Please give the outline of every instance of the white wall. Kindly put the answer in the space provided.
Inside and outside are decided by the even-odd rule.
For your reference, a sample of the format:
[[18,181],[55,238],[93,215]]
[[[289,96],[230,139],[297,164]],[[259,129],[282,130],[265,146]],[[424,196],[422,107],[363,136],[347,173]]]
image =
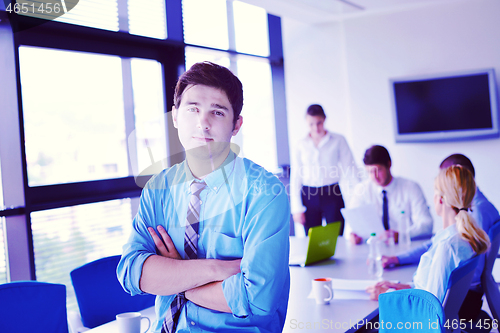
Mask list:
[[[463,0],[405,11],[355,17],[323,26],[306,26],[291,20],[283,20],[287,99],[290,140],[292,144],[296,139],[295,135],[304,125],[300,116],[309,102],[323,103],[330,119],[327,125],[330,129],[346,135],[358,163],[362,166],[362,157],[366,148],[373,144],[381,144],[389,148],[393,161],[393,173],[415,180],[422,186],[428,202],[432,208],[433,182],[440,160],[452,153],[459,152],[468,156],[476,167],[477,182],[482,192],[500,209],[500,177],[497,172],[500,161],[500,139],[496,139],[440,143],[396,144],[394,139],[388,78],[422,74],[428,74],[459,70],[494,67],[497,74],[497,83],[500,87],[500,2],[496,0]],[[437,228],[441,225],[440,218],[435,218]],[[312,80],[322,84],[309,85]],[[339,122],[332,122],[333,118]]]

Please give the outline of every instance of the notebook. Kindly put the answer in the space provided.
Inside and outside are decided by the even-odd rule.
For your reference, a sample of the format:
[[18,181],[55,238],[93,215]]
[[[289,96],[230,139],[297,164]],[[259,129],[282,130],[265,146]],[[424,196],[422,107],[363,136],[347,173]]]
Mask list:
[[333,222],[335,223],[330,223],[325,226],[319,226],[310,228],[308,234],[308,245],[306,251],[290,251],[290,257],[289,264],[293,266],[305,266],[324,260],[328,259],[334,255],[341,224],[340,222]]

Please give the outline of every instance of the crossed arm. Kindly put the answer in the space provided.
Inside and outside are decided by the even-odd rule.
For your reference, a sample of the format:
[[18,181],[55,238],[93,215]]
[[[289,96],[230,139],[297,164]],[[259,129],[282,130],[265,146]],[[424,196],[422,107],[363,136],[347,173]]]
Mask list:
[[232,312],[228,305],[223,293],[222,286],[222,281],[231,276],[240,273],[240,259],[227,261],[214,259],[205,259],[183,260],[177,251],[170,237],[166,231],[161,225],[157,229],[161,239],[152,227],[147,228],[150,234],[160,255],[151,255],[144,263],[140,280],[140,287],[142,291],[157,295],[169,295],[184,292],[187,299],[200,306],[218,311],[230,313]]

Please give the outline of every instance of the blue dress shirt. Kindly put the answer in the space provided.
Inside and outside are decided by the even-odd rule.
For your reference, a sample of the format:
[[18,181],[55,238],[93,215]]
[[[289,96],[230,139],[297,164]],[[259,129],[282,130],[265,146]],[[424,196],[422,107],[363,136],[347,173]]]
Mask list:
[[[499,213],[495,207],[490,203],[478,187],[472,202],[472,212],[471,214],[478,224],[487,234],[491,226],[500,218]],[[432,244],[432,240],[424,243],[419,247],[411,251],[398,256],[399,263],[402,265],[416,263],[419,261],[421,256],[429,249]],[[484,268],[484,260],[480,260],[472,281],[472,289],[482,292],[482,289],[480,285],[482,272]]]
[[[282,332],[285,320],[290,285],[289,262],[289,224],[290,210],[288,198],[283,185],[275,176],[249,160],[236,157],[231,151],[223,165],[203,179],[208,186],[200,194],[201,201],[198,249],[198,258],[230,260],[241,258],[241,272],[226,279],[222,284],[223,294],[233,314],[225,313],[201,307],[189,301],[182,309],[176,332]],[[124,245],[122,258],[117,269],[118,278],[126,291],[133,295],[143,294],[139,287],[143,263],[151,255],[156,254],[155,244],[147,231],[148,227],[164,226],[180,254],[184,258],[184,236],[187,210],[190,194],[189,185],[194,178],[186,161],[160,172],[147,183],[142,193],[138,212],[133,222],[133,230],[128,242]],[[152,332],[159,332],[167,310],[175,295],[157,296],[155,305],[157,318],[152,327]]]
[[440,231],[433,237],[431,246],[427,252],[423,254],[413,278],[415,288],[428,291],[435,295],[442,303],[444,299],[447,288],[448,282],[451,272],[463,262],[473,257],[475,254],[472,248],[468,242],[462,239],[457,229],[455,224],[449,226],[445,229]]

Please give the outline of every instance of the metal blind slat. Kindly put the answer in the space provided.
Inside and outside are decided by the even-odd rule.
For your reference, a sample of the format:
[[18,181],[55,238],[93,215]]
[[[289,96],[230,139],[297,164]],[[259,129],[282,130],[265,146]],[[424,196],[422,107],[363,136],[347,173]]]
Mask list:
[[65,284],[68,289],[68,297],[67,302],[69,310],[77,310],[77,305],[71,283],[70,272],[74,269],[84,264],[97,259],[121,253],[123,245],[128,238],[132,224],[130,199],[123,199],[35,212],[31,214],[36,275],[39,281]]

